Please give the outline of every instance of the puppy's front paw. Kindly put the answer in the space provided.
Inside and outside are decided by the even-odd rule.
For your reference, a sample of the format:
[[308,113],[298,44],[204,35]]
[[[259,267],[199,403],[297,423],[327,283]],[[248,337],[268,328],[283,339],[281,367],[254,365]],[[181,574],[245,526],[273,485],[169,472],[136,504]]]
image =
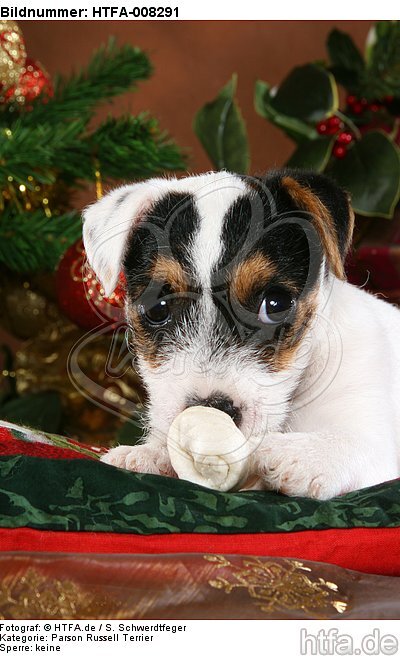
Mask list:
[[257,470],[267,488],[276,490],[290,496],[301,496],[324,500],[340,495],[344,490],[344,481],[335,469],[329,455],[320,450],[302,435],[289,435],[273,436],[256,454]]
[[114,466],[138,473],[144,473],[177,477],[171,465],[167,451],[161,448],[156,449],[149,445],[127,446],[121,445],[110,450],[105,455],[101,457],[101,461]]

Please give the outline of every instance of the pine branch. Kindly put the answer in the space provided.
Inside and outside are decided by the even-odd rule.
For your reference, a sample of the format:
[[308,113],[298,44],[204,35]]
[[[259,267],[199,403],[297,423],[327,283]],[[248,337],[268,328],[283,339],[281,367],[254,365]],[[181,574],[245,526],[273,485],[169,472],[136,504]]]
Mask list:
[[35,102],[31,111],[24,116],[27,123],[31,125],[44,121],[48,124],[57,125],[61,122],[76,119],[80,119],[88,122],[97,106],[101,103],[129,90],[133,90],[138,82],[149,78],[152,72],[152,68],[147,55],[138,48],[133,47],[127,44],[121,47],[117,47],[114,39],[110,39],[107,45],[99,48],[94,54],[86,68],[68,78],[62,77],[56,78],[54,97],[50,99],[44,104],[40,98]]
[[173,170],[185,168],[184,158],[178,148],[166,134],[159,132],[157,121],[140,114],[136,117],[109,118],[101,124],[97,130],[90,135],[84,136],[84,123],[78,120],[62,124],[56,129],[50,125],[38,125],[32,128],[25,125],[22,117],[14,124],[10,137],[4,130],[0,132],[0,187],[6,187],[8,178],[12,176],[15,182],[29,187],[28,176],[33,176],[34,183],[52,184],[57,178],[72,186],[77,184],[77,180],[93,181],[95,160],[99,160],[102,177],[116,179],[141,178],[156,174],[164,169]]
[[[104,179],[144,178],[167,169],[184,169],[184,156],[168,135],[160,132],[156,121],[143,115],[107,119],[92,133],[88,132],[89,121],[100,103],[134,87],[138,81],[150,76],[151,66],[146,55],[138,49],[127,45],[118,49],[111,40],[106,47],[100,48],[84,70],[68,78],[60,78],[56,84],[54,97],[45,101],[39,97],[30,110],[15,111],[15,107],[3,106],[0,112],[0,192],[4,196],[6,207],[0,217],[0,263],[9,269],[21,273],[53,269],[68,246],[81,236],[81,220],[76,212],[47,218],[41,209],[23,212],[20,208],[25,206],[17,194],[36,193],[35,184],[49,185],[49,198],[54,184],[65,191],[86,181],[93,182],[97,160]],[[69,205],[60,201],[59,211]],[[27,189],[17,189],[22,183]]]
[[158,143],[159,153],[158,152],[159,157],[158,166],[160,170],[185,170],[187,167],[187,152],[183,149],[178,147],[173,140],[170,139],[165,133],[161,133]]
[[183,158],[175,144],[165,135],[159,132],[156,121],[142,116],[107,120],[91,136],[85,136],[88,123],[99,103],[133,86],[140,79],[144,79],[150,75],[151,67],[146,55],[136,48],[126,45],[119,49],[111,39],[108,45],[98,50],[84,71],[58,82],[54,98],[45,102],[39,97],[31,111],[20,113],[4,130],[0,130],[0,188],[5,186],[10,175],[18,183],[27,185],[28,176],[32,176],[35,181],[50,184],[56,179],[62,179],[67,185],[75,186],[78,180],[93,180],[94,170],[94,158],[99,159],[103,176],[116,179],[148,176],[159,172],[163,169],[180,169],[184,167]]
[[81,236],[81,219],[78,212],[70,212],[63,215],[47,218],[42,211],[31,213],[23,213],[16,215],[8,210],[4,210],[0,217],[0,262],[10,269],[19,273],[24,273],[45,270],[54,270],[60,258],[67,248]]
[[128,178],[141,178],[156,174],[165,169],[183,169],[185,165],[185,159],[178,147],[172,142],[166,134],[159,132],[157,121],[142,114],[136,117],[126,116],[118,119],[110,117],[103,122],[96,131],[87,138],[91,151],[100,163],[102,177],[115,179]]
[[[59,125],[56,130],[49,124],[39,124],[33,127],[28,126],[22,116],[12,126],[11,133],[4,130],[0,131],[0,186],[4,188],[10,175],[15,181],[26,184],[28,176],[32,175],[39,182],[48,184],[55,181],[54,170],[66,167],[75,171],[75,176],[79,175],[79,167],[80,161],[78,156],[74,157],[74,149],[78,139],[85,125],[79,120]],[[60,153],[71,148],[71,152],[65,162],[60,157]]]

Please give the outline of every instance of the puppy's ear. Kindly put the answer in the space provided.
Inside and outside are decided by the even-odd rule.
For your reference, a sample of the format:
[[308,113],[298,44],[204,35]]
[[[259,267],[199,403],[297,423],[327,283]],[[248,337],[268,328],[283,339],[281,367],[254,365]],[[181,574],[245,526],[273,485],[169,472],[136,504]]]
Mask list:
[[154,179],[143,182],[124,186],[114,190],[83,211],[83,239],[88,261],[102,285],[105,295],[109,296],[114,290],[117,284],[129,236],[151,207],[163,193],[169,182],[164,179]]
[[354,213],[351,207],[349,195],[335,184],[331,179],[326,176],[312,172],[307,172],[286,169],[283,173],[281,180],[282,185],[297,207],[304,211],[310,213],[332,271],[338,278],[344,278],[344,260],[351,244],[354,225]]

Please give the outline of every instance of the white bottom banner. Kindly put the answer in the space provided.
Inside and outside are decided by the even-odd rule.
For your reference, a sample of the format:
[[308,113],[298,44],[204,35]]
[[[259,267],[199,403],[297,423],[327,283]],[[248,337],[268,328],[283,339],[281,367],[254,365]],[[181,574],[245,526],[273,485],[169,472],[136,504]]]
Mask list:
[[55,621],[43,620],[37,621],[12,620],[0,622],[0,654],[31,653],[56,653],[63,656],[99,654],[132,654],[131,650],[160,655],[163,648],[177,656],[192,654],[228,654],[232,656],[246,656],[252,648],[259,654],[270,654],[282,656],[311,655],[400,655],[400,622],[393,620],[376,621],[352,620],[341,623],[317,620],[265,620],[223,620],[219,621],[205,620],[167,621],[162,620],[146,621],[93,620],[89,621]]

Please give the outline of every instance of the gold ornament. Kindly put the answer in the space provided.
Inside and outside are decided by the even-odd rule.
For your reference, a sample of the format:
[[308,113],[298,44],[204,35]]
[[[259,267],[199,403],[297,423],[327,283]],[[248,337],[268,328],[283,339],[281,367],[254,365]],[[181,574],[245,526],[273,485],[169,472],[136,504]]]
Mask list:
[[0,92],[5,91],[12,86],[17,84],[26,61],[26,51],[22,32],[16,22],[12,20],[0,20]]
[[48,300],[45,296],[38,292],[31,289],[30,282],[19,277],[15,280],[11,279],[9,280],[4,277],[0,285],[0,322],[3,328],[19,339],[27,339],[34,338],[40,330],[50,323],[56,320],[59,316],[59,312],[56,305]]
[[[143,389],[139,378],[125,354],[125,366],[119,368],[117,362],[123,341],[123,335],[101,334],[90,337],[82,330],[59,315],[58,319],[50,323],[32,339],[28,341],[16,352],[15,359],[16,389],[20,395],[49,390],[54,390],[60,393],[67,420],[66,430],[68,435],[87,443],[109,446],[113,444],[118,430],[130,415],[130,408],[137,406],[138,410],[142,410]],[[75,364],[76,374],[68,362],[78,353]],[[115,340],[120,347],[112,346]]]
[[10,575],[5,577],[0,583],[0,619],[24,620],[29,619],[68,619],[77,618],[82,619],[103,617],[112,602],[113,610],[117,611],[119,605],[117,601],[100,594],[86,591],[83,587],[68,579],[58,579],[44,575],[36,568],[30,567],[23,574],[19,572],[14,576]]
[[254,604],[266,613],[272,613],[279,610],[302,611],[307,615],[323,618],[325,614],[333,609],[340,614],[344,613],[348,606],[348,598],[340,592],[337,585],[333,582],[327,581],[319,577],[315,581],[309,576],[312,572],[311,568],[298,561],[292,560],[286,560],[282,563],[263,561],[255,557],[242,558],[242,566],[231,563],[227,557],[219,555],[205,555],[203,559],[215,564],[216,569],[223,570],[224,575],[208,581],[210,586],[229,594],[235,589],[246,589]]
[[97,200],[100,200],[103,196],[103,189],[102,178],[100,168],[100,164],[98,160],[96,160],[95,163],[95,182],[96,196]]

